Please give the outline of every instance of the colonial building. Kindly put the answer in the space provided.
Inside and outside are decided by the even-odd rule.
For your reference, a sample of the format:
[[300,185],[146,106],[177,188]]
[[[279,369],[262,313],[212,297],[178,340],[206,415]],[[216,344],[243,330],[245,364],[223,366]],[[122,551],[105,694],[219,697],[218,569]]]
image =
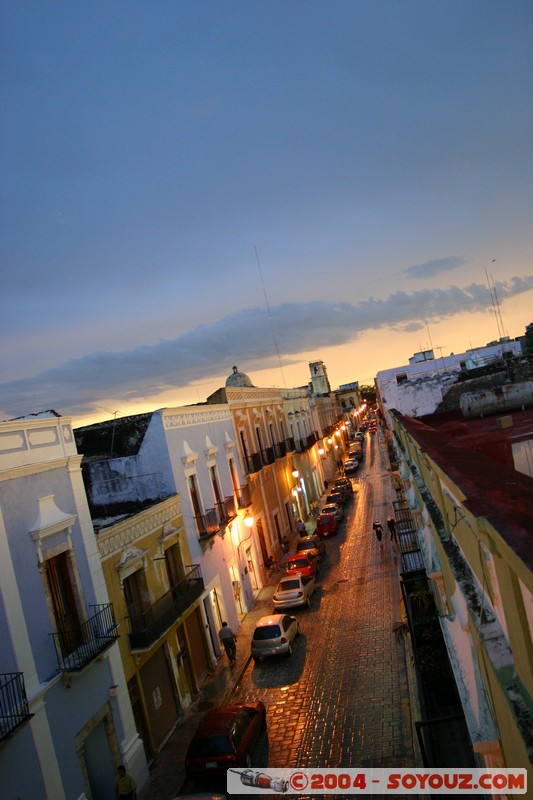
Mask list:
[[[179,494],[164,500],[147,504],[138,512],[120,516],[116,519],[94,520],[98,546],[104,575],[117,620],[123,635],[118,640],[136,725],[144,744],[147,758],[151,759],[159,750],[197,692],[206,671],[211,667],[213,656],[205,642],[203,621],[200,606],[204,585],[199,564],[192,564],[181,515]],[[209,615],[210,609],[206,599],[206,610]]]
[[[507,339],[482,347],[470,349],[463,353],[436,358],[433,350],[422,351],[413,355],[408,364],[377,372],[375,383],[380,408],[386,424],[390,428],[390,410],[393,409],[407,416],[419,417],[427,414],[431,414],[441,407],[447,395],[455,384],[464,379],[471,379],[481,371],[498,373],[506,370],[505,364],[522,353],[521,342]],[[496,376],[496,383],[501,384],[501,378]]]
[[[231,416],[227,403],[170,408],[78,428],[75,433],[79,449],[84,454],[83,469],[92,514],[95,522],[104,517],[113,522],[118,513],[133,517],[127,522],[117,522],[120,532],[99,529],[98,542],[103,534],[111,540],[112,564],[109,569],[119,571],[122,597],[121,606],[127,609],[130,650],[139,666],[151,657],[155,634],[165,637],[170,672],[177,701],[176,715],[190,704],[206,674],[222,653],[217,633],[224,619],[233,627],[253,605],[262,570],[262,553],[253,540],[244,519],[251,502],[241,471]],[[145,522],[139,527],[139,508],[171,498],[180,508],[180,517],[161,522],[161,515],[142,510]],[[185,587],[190,604],[184,607],[181,600],[172,603]],[[159,620],[154,628],[153,615]],[[169,525],[174,531],[168,538]]]
[[[530,771],[533,758],[533,550],[533,480],[526,464],[533,437],[533,411],[523,411],[520,403],[507,415],[491,414],[484,395],[477,398],[484,416],[471,414],[475,398],[470,398],[470,413],[465,417],[459,412],[414,419],[391,411],[391,420],[401,485],[406,499],[395,504],[401,551],[401,568],[412,636],[416,638],[416,612],[425,580],[432,592],[436,622],[441,632],[467,728],[467,734],[476,765],[483,767],[522,767]],[[448,708],[429,715],[420,722],[421,739],[431,765],[431,743],[439,732],[451,743],[457,714]],[[446,685],[441,677],[444,658],[427,660],[424,673],[429,684],[433,679],[435,696],[442,703]]]
[[142,743],[136,730],[117,642],[121,630],[106,588],[87,504],[71,422],[50,411],[27,418],[0,423],[0,714],[0,772],[2,797],[52,798],[56,800],[113,800],[115,767],[123,762],[141,787],[148,774]]

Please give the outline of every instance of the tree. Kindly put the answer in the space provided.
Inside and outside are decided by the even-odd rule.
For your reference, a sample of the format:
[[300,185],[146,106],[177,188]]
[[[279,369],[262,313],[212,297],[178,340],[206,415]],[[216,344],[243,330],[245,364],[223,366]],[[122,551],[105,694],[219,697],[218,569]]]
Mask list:
[[362,400],[366,401],[368,404],[372,404],[376,402],[376,391],[374,386],[370,385],[364,385],[359,387],[359,392]]

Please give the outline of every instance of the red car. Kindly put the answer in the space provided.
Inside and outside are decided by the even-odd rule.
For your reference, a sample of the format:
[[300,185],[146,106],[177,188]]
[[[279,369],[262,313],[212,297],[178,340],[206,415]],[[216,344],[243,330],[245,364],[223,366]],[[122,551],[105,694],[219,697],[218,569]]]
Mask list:
[[322,538],[326,538],[337,533],[338,529],[338,520],[334,514],[329,514],[321,513],[317,518],[316,529],[315,533]]
[[251,767],[251,753],[262,732],[266,730],[266,707],[261,701],[244,704],[235,704],[222,706],[208,711],[190,742],[185,761],[186,776],[204,778],[208,775],[225,775],[229,767]]
[[287,562],[287,575],[298,574],[315,577],[319,569],[318,558],[302,553],[298,553],[289,556]]

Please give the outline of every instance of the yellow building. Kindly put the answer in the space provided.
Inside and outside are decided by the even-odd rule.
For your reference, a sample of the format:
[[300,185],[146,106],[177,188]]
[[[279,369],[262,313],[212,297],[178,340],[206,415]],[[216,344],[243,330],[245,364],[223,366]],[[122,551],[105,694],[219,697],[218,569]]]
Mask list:
[[204,586],[199,566],[192,564],[182,521],[179,495],[175,495],[114,522],[93,520],[104,577],[109,596],[113,603],[120,633],[119,646],[137,729],[144,743],[147,757],[152,757],[158,750],[197,692],[202,678],[213,667],[201,614],[200,601]]
[[[531,769],[533,754],[533,533],[533,478],[518,471],[520,454],[531,447],[532,411],[517,411],[507,417],[486,415],[479,419],[433,415],[422,421],[391,412],[395,444],[406,504],[396,503],[405,595],[412,611],[417,605],[414,593],[409,602],[408,573],[415,568],[417,587],[426,579],[435,604],[435,623],[440,629],[462,709],[475,762],[481,767],[507,767]],[[443,725],[438,720],[422,719],[420,729],[425,731],[422,742],[427,742]],[[436,697],[443,698],[443,681],[437,683]],[[442,666],[434,662],[426,676],[431,684],[431,672]]]

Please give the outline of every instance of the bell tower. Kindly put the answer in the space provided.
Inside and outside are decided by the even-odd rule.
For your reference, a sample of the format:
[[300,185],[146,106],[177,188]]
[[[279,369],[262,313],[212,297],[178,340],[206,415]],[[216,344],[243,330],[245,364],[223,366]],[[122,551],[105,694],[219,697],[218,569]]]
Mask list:
[[309,362],[309,365],[311,377],[312,393],[318,395],[331,394],[331,389],[326,368],[323,361]]

